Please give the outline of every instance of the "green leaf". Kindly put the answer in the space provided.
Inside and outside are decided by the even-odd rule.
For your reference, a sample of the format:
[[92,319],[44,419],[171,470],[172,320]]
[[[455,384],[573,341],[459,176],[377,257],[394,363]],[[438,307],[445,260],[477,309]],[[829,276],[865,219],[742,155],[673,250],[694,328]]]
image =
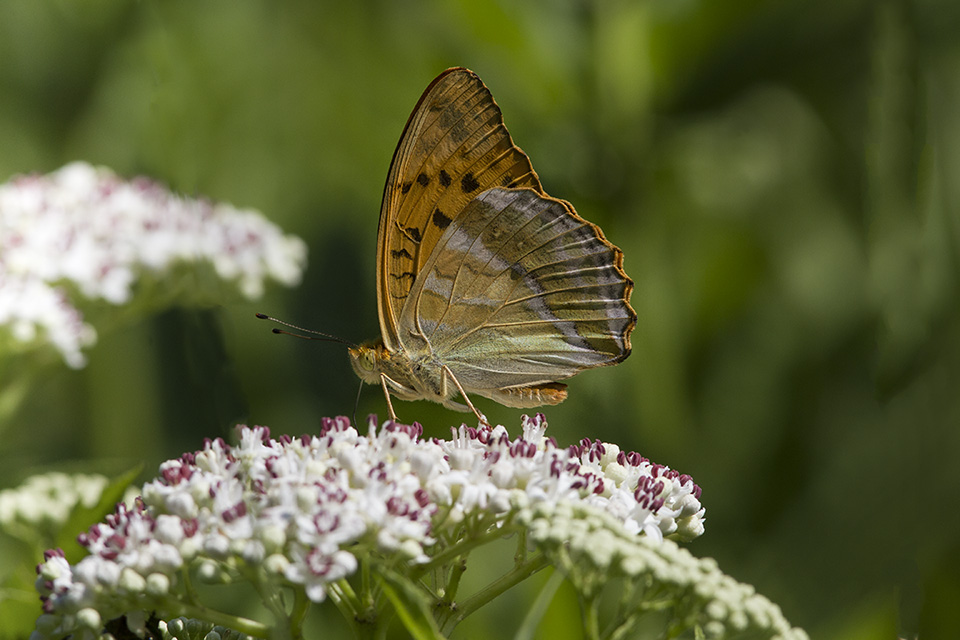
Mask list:
[[562,572],[554,570],[537,596],[533,604],[528,610],[519,629],[515,635],[513,640],[533,640],[540,624],[557,592],[565,578]]
[[76,539],[78,534],[87,530],[91,525],[104,519],[108,514],[113,512],[117,503],[120,502],[125,492],[142,470],[142,464],[113,479],[104,489],[97,504],[91,507],[86,507],[81,504],[76,505],[57,535],[55,546],[63,549],[67,559],[72,565],[85,555],[83,550]]
[[431,612],[430,600],[424,592],[416,588],[410,579],[391,570],[383,570],[377,574],[377,579],[384,593],[394,607],[405,628],[415,640],[445,640]]

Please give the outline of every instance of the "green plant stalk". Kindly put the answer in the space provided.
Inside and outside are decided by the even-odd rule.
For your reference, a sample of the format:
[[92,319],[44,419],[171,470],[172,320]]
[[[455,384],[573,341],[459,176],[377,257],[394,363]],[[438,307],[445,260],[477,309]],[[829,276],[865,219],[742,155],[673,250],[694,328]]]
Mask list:
[[284,602],[279,591],[273,584],[263,581],[261,573],[256,570],[252,570],[246,567],[242,566],[237,569],[243,577],[252,584],[264,604],[274,617],[278,627],[283,626],[285,627],[289,625],[289,619]]
[[525,529],[521,529],[517,535],[517,548],[514,557],[515,564],[521,564],[525,562],[528,554],[527,541],[527,533]]
[[461,560],[452,567],[450,577],[445,587],[444,593],[441,599],[442,603],[450,604],[455,600],[460,581],[466,569],[466,563],[467,559],[465,555]]
[[357,607],[358,601],[352,587],[347,580],[341,579],[334,583],[329,584],[327,589],[328,597],[340,613],[352,630],[355,636],[359,637],[359,629],[361,621],[360,611]]
[[369,561],[365,560],[361,562],[361,586],[360,596],[357,603],[358,611],[362,611],[371,610],[374,606],[374,598],[372,590],[371,571]]
[[294,602],[290,617],[290,625],[291,637],[295,640],[302,638],[303,623],[309,609],[310,602],[305,593],[302,589],[294,589]]
[[599,627],[599,612],[598,601],[595,595],[581,600],[583,632],[584,637],[590,640],[600,640]]
[[444,620],[438,620],[442,632],[447,635],[460,622],[480,608],[516,585],[550,564],[545,555],[541,554],[514,568],[466,600],[452,612],[451,618],[444,616]]

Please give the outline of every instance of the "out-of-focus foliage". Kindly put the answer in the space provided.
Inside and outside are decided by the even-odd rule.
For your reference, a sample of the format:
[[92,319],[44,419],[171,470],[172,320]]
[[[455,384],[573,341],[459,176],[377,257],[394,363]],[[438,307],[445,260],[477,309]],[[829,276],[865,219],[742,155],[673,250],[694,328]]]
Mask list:
[[[355,341],[377,334],[373,266],[378,207],[389,160],[406,117],[429,80],[447,66],[470,66],[490,85],[517,143],[528,152],[549,193],[569,200],[623,249],[639,318],[632,356],[623,365],[578,376],[566,404],[546,411],[554,436],[564,444],[588,435],[615,442],[695,475],[708,508],[707,535],[691,548],[782,605],[786,616],[818,638],[863,638],[945,634],[960,591],[960,519],[950,505],[960,486],[960,321],[957,311],[960,175],[960,5],[952,0],[786,0],[778,2],[670,0],[353,2],[222,0],[6,0],[0,4],[0,181],[18,172],[48,172],[75,158],[109,166],[123,175],[145,174],[183,192],[256,208],[310,243],[311,262],[302,288],[275,292],[256,308],[237,304],[205,312],[178,312],[102,337],[85,371],[56,371],[33,387],[0,445],[0,486],[12,486],[29,473],[54,466],[117,472],[142,459],[149,468],[242,420],[299,433],[326,415],[352,414],[356,385],[341,346],[276,338],[252,314],[259,310]],[[520,596],[464,628],[464,637],[489,637],[502,621],[523,619]],[[398,403],[400,418],[418,418],[434,434],[464,418],[439,407]],[[568,607],[561,590],[543,637],[568,637]],[[369,387],[357,413],[386,412],[381,396]],[[482,404],[491,420],[516,425],[515,410]]]

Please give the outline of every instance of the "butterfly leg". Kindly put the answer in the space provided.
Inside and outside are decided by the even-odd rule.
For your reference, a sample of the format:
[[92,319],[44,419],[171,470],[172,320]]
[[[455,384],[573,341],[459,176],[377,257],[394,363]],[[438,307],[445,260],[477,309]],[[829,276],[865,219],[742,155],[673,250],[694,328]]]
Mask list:
[[391,420],[395,422],[399,422],[391,401],[390,394],[387,384],[388,377],[382,373],[380,373],[381,384],[388,407]]
[[459,391],[469,408],[475,415],[481,423],[488,426],[492,426],[483,414],[482,415],[473,404],[463,388],[453,373],[445,363],[443,367],[444,373],[450,378]]

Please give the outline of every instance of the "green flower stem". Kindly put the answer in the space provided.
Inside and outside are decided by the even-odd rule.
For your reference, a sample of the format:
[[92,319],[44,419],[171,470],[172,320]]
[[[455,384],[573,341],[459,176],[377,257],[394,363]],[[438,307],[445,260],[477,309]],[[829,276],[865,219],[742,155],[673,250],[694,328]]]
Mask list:
[[514,557],[515,564],[521,564],[525,562],[528,554],[527,533],[525,529],[521,529],[517,535],[517,548]]
[[600,636],[599,629],[599,613],[598,600],[596,596],[581,599],[583,632],[585,638],[592,640],[599,640]]
[[263,576],[259,571],[245,567],[239,567],[239,572],[248,582],[252,584],[266,607],[274,617],[277,626],[286,626],[289,622],[289,617],[280,592],[275,585],[268,581],[263,580]]
[[328,585],[328,596],[343,617],[356,633],[357,623],[362,617],[360,612],[358,599],[352,587],[346,579],[342,579]]
[[370,561],[363,561],[361,564],[361,595],[358,601],[358,607],[360,611],[372,610],[374,606],[374,599],[372,591],[370,570]]
[[445,587],[442,601],[449,604],[455,600],[461,578],[466,569],[466,557],[464,557],[452,567],[450,577]]
[[453,616],[439,621],[442,633],[448,634],[457,624],[483,606],[514,586],[550,564],[545,555],[539,554],[530,560],[517,566],[463,602],[452,612]]
[[199,596],[193,584],[191,577],[189,568],[185,566],[179,571],[182,582],[186,599],[189,603],[194,604],[199,603]]
[[357,594],[350,583],[345,577],[330,585],[336,587],[338,596],[350,610],[352,615],[357,616],[362,609],[361,599]]
[[[611,640],[624,640],[633,636],[634,632],[634,627],[639,619],[644,613],[640,611],[636,611],[628,615],[620,615],[615,618],[622,621],[615,629],[608,633],[607,637]],[[699,640],[703,640],[701,637]]]
[[300,640],[302,636],[303,623],[309,609],[310,602],[306,595],[305,591],[301,589],[294,589],[294,601],[293,608],[290,615],[290,625],[291,637],[295,640]]

